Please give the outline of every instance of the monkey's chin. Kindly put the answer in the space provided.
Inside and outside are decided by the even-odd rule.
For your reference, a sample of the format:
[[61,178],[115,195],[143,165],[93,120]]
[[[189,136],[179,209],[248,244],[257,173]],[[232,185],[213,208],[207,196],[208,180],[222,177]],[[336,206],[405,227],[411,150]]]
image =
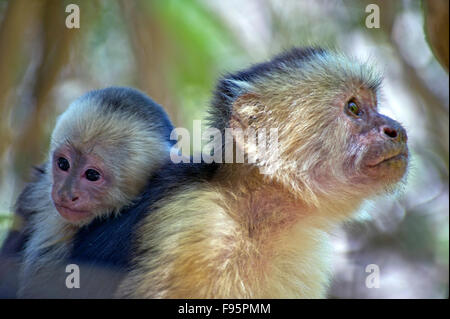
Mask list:
[[367,165],[365,170],[367,175],[373,178],[378,179],[387,179],[393,182],[400,180],[406,172],[408,161],[408,153],[400,153],[400,154],[380,160],[379,162],[375,164]]
[[67,221],[70,223],[76,224],[80,224],[92,218],[92,214],[91,213],[86,211],[74,210],[67,207],[62,206],[55,204],[56,209],[61,216]]

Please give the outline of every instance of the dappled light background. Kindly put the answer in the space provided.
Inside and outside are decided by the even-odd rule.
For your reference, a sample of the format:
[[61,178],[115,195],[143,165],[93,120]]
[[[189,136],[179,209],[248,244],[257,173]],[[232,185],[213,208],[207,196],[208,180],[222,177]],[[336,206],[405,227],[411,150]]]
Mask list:
[[[249,66],[293,46],[318,45],[338,49],[378,65],[385,75],[380,111],[402,123],[408,131],[412,162],[407,182],[397,195],[373,200],[362,207],[357,220],[335,230],[332,235],[334,253],[333,266],[334,275],[329,292],[329,298],[444,298],[448,296],[449,230],[449,88],[448,65],[448,1],[435,1],[444,7],[428,11],[422,1],[314,1],[276,0],[102,1],[0,0],[0,244],[9,228],[15,226],[12,216],[13,204],[18,194],[30,177],[31,168],[45,160],[50,134],[56,118],[72,100],[89,90],[114,85],[138,87],[165,107],[176,126],[192,129],[192,121],[204,117],[216,81],[221,74]],[[65,7],[71,3],[79,4],[81,14],[81,29],[67,29]],[[380,29],[369,29],[365,26],[366,4],[375,3],[380,7]],[[380,270],[380,288],[366,288],[366,265],[376,264]],[[432,41],[444,45],[444,51],[430,45]],[[443,13],[444,27],[438,23]]]

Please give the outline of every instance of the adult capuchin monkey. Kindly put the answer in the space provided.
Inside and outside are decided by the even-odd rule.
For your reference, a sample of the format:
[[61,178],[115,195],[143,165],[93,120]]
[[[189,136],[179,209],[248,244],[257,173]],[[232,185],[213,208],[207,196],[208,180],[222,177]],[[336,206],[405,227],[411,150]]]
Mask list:
[[[74,235],[81,231],[88,231],[98,223],[109,223],[115,226],[117,217],[127,211],[145,190],[152,174],[169,160],[169,150],[173,143],[169,138],[173,127],[164,110],[141,92],[129,88],[113,87],[87,93],[72,103],[58,119],[52,134],[48,160],[38,172],[34,182],[28,184],[17,201],[16,210],[29,218],[25,232],[27,239],[22,252],[22,263],[19,276],[19,297],[106,297],[111,295],[129,258],[130,249],[125,240],[111,248],[105,243],[113,236],[124,237],[118,225],[115,232],[103,233],[96,237],[97,252],[95,256],[86,256],[75,246]],[[79,289],[69,289],[65,281],[74,268],[65,269],[71,262],[80,267],[81,283]],[[14,274],[4,272],[2,280]]]
[[[133,269],[121,284],[117,293],[118,297],[147,298],[317,298],[325,296],[330,273],[327,232],[339,223],[350,218],[365,199],[393,190],[404,177],[408,162],[407,134],[400,124],[378,112],[381,77],[371,66],[340,54],[316,48],[292,50],[269,61],[225,77],[219,82],[211,108],[211,127],[218,128],[224,137],[229,127],[237,145],[249,156],[257,159],[252,163],[209,164],[170,164],[159,171],[153,185],[166,185],[170,192],[149,206],[150,212],[139,223]],[[238,130],[260,132],[272,128],[278,129],[277,151],[273,144],[263,153],[254,154],[257,147],[253,138],[243,139]],[[261,167],[270,173],[261,175]]]

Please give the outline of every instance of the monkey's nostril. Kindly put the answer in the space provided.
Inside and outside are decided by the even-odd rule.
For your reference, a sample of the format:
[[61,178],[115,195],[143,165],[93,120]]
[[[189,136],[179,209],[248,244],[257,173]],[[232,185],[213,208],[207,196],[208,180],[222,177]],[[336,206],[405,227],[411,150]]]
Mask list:
[[391,138],[396,138],[398,135],[396,130],[394,129],[388,128],[390,127],[385,127],[383,130],[384,134],[385,134]]
[[72,200],[73,202],[79,199],[79,197],[73,197]]

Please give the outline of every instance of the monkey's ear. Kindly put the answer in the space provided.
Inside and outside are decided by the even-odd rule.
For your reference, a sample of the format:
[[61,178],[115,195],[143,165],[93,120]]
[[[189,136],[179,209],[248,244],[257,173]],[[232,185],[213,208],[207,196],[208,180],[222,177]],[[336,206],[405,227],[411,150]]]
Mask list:
[[233,129],[239,129],[246,130],[256,119],[258,114],[261,110],[261,104],[258,95],[251,93],[247,93],[238,97],[234,102],[232,106],[232,112],[229,125]]

